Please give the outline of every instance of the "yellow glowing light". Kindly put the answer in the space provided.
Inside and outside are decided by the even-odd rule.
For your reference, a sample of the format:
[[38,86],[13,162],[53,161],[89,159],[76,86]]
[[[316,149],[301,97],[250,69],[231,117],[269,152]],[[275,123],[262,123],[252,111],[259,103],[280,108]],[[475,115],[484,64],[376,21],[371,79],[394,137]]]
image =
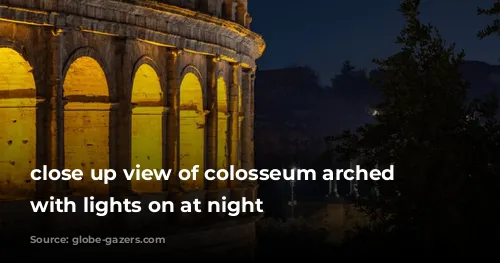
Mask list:
[[[226,85],[224,80],[221,76],[217,82],[217,96],[218,118],[218,122],[217,145],[218,149],[217,150],[218,155],[217,158],[217,164],[219,169],[228,169],[228,132],[229,128],[228,125],[227,110],[228,102],[227,90]],[[227,182],[219,181],[219,187],[227,187]]]
[[[69,104],[66,106],[64,114],[64,146],[65,168],[72,169],[80,169],[84,172],[83,181],[70,181],[71,188],[75,190],[76,194],[87,195],[102,195],[108,193],[109,186],[104,184],[100,181],[95,181],[90,178],[91,173],[91,169],[109,169],[109,104],[93,102],[95,97],[101,97],[108,96],[108,86],[105,74],[98,62],[89,57],[80,57],[74,61],[68,70],[64,82],[63,87],[65,96],[76,96],[83,101],[69,100]],[[72,104],[78,104],[78,107],[72,107]],[[81,107],[87,103],[88,107]]]
[[2,128],[2,132],[0,132],[0,162],[0,198],[19,198],[26,197],[34,193],[35,187],[35,183],[30,178],[30,171],[36,167],[36,111],[35,82],[29,63],[18,53],[14,50],[9,48],[0,48],[0,124]]
[[64,83],[64,96],[85,96],[89,97],[108,96],[108,87],[105,74],[98,62],[90,57],[80,57],[74,61],[67,71]]
[[149,103],[147,102],[153,103],[157,102],[161,103],[163,100],[163,93],[161,87],[159,78],[154,68],[146,64],[142,64],[138,69],[135,75],[134,80],[132,94],[132,103],[140,104],[144,102]]
[[[142,169],[163,169],[163,128],[163,107],[159,106],[155,107],[139,107],[134,108],[132,119],[132,153],[131,168],[135,168],[138,163]],[[134,79],[132,95],[132,103],[141,104],[162,103],[163,99],[163,95],[159,78],[155,70],[147,64],[142,64],[136,72]],[[154,180],[149,181],[141,180],[135,180],[131,182],[132,184],[132,189],[137,192],[162,192],[162,181]]]
[[[190,169],[195,165],[200,165],[200,173],[203,175],[204,167],[204,155],[205,133],[205,116],[203,106],[203,98],[202,87],[196,75],[192,73],[187,73],[183,79],[180,88],[180,146],[180,169]],[[197,180],[186,181],[182,181],[184,189],[189,190],[201,190],[204,186],[203,176],[202,176],[197,178]]]

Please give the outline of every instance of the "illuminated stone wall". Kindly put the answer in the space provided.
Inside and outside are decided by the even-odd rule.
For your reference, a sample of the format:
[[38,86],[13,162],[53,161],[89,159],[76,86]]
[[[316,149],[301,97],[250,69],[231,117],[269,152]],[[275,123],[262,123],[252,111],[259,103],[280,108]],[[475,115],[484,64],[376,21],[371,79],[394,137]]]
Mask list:
[[164,3],[184,8],[195,11],[200,11],[204,13],[216,16],[222,18],[234,21],[248,28],[251,21],[250,15],[248,13],[248,0],[155,0],[155,2]]
[[109,161],[109,144],[110,106],[108,100],[108,86],[105,74],[98,62],[94,58],[83,56],[76,59],[69,67],[64,77],[63,88],[63,94],[67,101],[67,103],[64,108],[64,167],[70,169],[81,169],[85,175],[82,181],[70,181],[70,188],[78,194],[87,195],[100,195],[108,193],[108,186],[99,181],[92,180],[90,177],[92,169],[106,169],[110,168]]
[[30,171],[36,167],[36,91],[34,78],[31,72],[32,68],[28,62],[19,53],[12,49],[6,48],[0,48],[0,121],[2,129],[0,133],[0,142],[2,146],[0,154],[0,198],[8,196],[24,197],[34,193],[35,189],[35,185],[29,175]]
[[[158,195],[165,199],[180,201],[195,197],[214,199],[223,195],[237,199],[249,194],[247,182],[206,182],[200,178],[195,181],[182,182],[175,175],[168,181],[126,181],[120,170],[135,168],[138,163],[144,169],[173,169],[175,173],[182,169],[189,169],[194,165],[200,165],[200,170],[223,168],[233,165],[253,169],[253,108],[245,106],[253,103],[253,81],[244,81],[254,74],[256,67],[255,62],[266,48],[263,40],[237,19],[247,1],[241,1],[239,9],[236,1],[229,1],[235,12],[232,17],[225,18],[223,1],[200,1],[206,5],[183,8],[180,1],[174,6],[157,1],[135,1],[133,5],[118,1],[103,1],[43,0],[37,1],[5,0],[0,7],[0,121],[4,130],[0,135],[0,200],[55,196],[79,196],[88,195],[103,196]],[[86,174],[83,181],[34,183],[28,173],[45,165],[50,169],[81,169]],[[118,179],[108,185],[89,179],[91,169],[110,168],[119,172]],[[196,12],[197,8],[208,8],[206,13],[219,12],[216,16]],[[253,189],[248,197],[256,198]]]
[[[132,142],[131,149],[132,153],[131,168],[136,168],[138,165],[144,169],[163,169],[164,145],[163,135],[164,117],[164,97],[159,77],[154,68],[147,64],[141,64],[134,75],[134,80],[132,90],[132,103],[134,108],[132,110],[132,133],[131,137]],[[163,181],[155,181],[134,180],[132,183],[132,190],[136,192],[159,192],[163,191]]]
[[[180,120],[179,129],[180,127],[179,140],[180,150],[179,155],[180,169],[190,169],[196,165],[199,165],[199,170],[202,174],[205,169],[205,127],[206,123],[204,105],[203,92],[199,77],[192,72],[188,72],[183,77],[181,81],[180,92]],[[197,178],[198,180],[183,181],[183,189],[187,191],[200,190],[204,189],[204,180],[201,178]]]

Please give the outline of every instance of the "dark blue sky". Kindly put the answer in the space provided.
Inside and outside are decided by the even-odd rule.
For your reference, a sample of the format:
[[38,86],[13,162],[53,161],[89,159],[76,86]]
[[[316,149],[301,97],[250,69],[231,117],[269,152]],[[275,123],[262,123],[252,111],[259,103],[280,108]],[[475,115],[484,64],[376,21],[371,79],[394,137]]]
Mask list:
[[[252,30],[262,35],[267,43],[267,48],[262,58],[257,61],[260,69],[280,68],[295,65],[308,65],[317,71],[325,83],[333,75],[338,72],[344,60],[350,60],[357,66],[368,69],[372,67],[371,58],[384,58],[397,51],[398,47],[393,43],[404,23],[401,15],[397,10],[401,0],[249,0],[250,13],[253,17]],[[476,33],[491,21],[491,18],[476,15],[476,6],[489,7],[496,0],[423,0],[421,6],[421,17],[422,21],[431,23],[437,27],[447,41],[456,43],[457,48],[465,50],[468,60],[478,60],[497,65],[500,58],[500,36],[495,36],[482,40],[477,40]]]

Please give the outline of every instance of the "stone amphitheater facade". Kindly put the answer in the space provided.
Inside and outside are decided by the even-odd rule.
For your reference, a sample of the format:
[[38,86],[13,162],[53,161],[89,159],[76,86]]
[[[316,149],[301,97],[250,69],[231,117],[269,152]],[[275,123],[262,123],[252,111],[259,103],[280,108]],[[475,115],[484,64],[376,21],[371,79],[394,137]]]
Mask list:
[[[33,181],[30,177],[31,169],[82,169],[86,175],[92,169],[132,169],[139,163],[143,169],[171,169],[175,172],[199,164],[201,169],[236,167],[250,169],[254,167],[253,129],[255,62],[263,53],[266,45],[260,36],[249,29],[251,21],[245,0],[0,0],[0,121],[2,125],[0,163],[0,231],[22,228],[47,227],[62,215],[52,214],[34,215],[26,200],[51,196],[68,196],[76,201],[83,196],[130,198],[145,200],[217,200],[224,196],[235,201],[244,197],[255,200],[257,185],[252,181],[181,181],[175,175],[169,181],[127,181],[122,174],[108,185],[88,179],[66,182]],[[200,224],[225,221],[224,215],[218,215],[168,213],[160,215],[121,215],[119,222],[137,226],[158,222],[173,226],[188,225],[191,232]],[[232,218],[234,228],[240,227],[239,233],[246,233],[245,240],[252,240],[254,223],[246,214],[241,218]],[[77,214],[71,219],[89,223],[93,226],[108,224],[110,219],[95,219],[88,215]],[[222,235],[209,226],[211,235],[231,239],[233,234]]]

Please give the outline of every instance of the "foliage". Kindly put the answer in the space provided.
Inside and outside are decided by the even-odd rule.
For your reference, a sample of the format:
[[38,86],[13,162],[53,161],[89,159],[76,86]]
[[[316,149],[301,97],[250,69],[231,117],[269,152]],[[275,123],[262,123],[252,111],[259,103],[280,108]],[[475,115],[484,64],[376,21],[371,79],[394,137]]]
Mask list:
[[344,61],[341,70],[341,75],[348,75],[355,71],[356,67],[348,60],[346,61]]
[[[500,18],[499,20],[498,18],[493,20],[493,22],[484,29],[478,32],[477,36],[481,39],[491,35],[496,34],[500,35]],[[478,15],[481,15],[496,16],[500,15],[500,1],[496,1],[490,9],[478,8],[477,11]]]
[[377,224],[363,230],[356,239],[349,240],[346,244],[355,244],[352,248],[380,247],[381,240],[400,252],[417,249],[422,253],[449,252],[463,253],[487,250],[489,242],[485,239],[491,231],[498,230],[493,200],[497,197],[499,157],[500,127],[494,118],[498,105],[496,95],[468,104],[466,100],[467,84],[461,76],[460,69],[464,52],[455,53],[454,44],[447,44],[434,26],[422,24],[418,18],[419,0],[405,0],[401,3],[400,10],[406,19],[406,24],[396,42],[402,47],[400,51],[384,60],[374,60],[380,67],[380,71],[374,79],[383,94],[383,101],[374,107],[382,114],[375,116],[376,123],[363,126],[355,132],[346,131],[341,135],[333,138],[343,159],[362,158],[371,163],[376,163],[382,168],[394,163],[396,172],[394,181],[380,182],[379,189],[384,199],[359,202],[359,208],[368,213]]
[[[367,114],[370,105],[378,100],[380,96],[379,92],[370,81],[368,72],[363,69],[357,68],[349,61],[345,61],[340,69],[340,73],[331,79],[331,94],[336,101],[329,103],[338,105],[336,111],[339,116],[336,121],[341,122],[343,127],[351,128],[366,122],[369,121]],[[347,106],[349,110],[345,110]]]
[[365,70],[356,68],[349,60],[344,61],[340,70],[340,74],[336,75],[331,81],[332,88],[340,93],[344,97],[351,100],[359,95],[359,90],[363,90],[367,91],[371,87],[368,79]]

